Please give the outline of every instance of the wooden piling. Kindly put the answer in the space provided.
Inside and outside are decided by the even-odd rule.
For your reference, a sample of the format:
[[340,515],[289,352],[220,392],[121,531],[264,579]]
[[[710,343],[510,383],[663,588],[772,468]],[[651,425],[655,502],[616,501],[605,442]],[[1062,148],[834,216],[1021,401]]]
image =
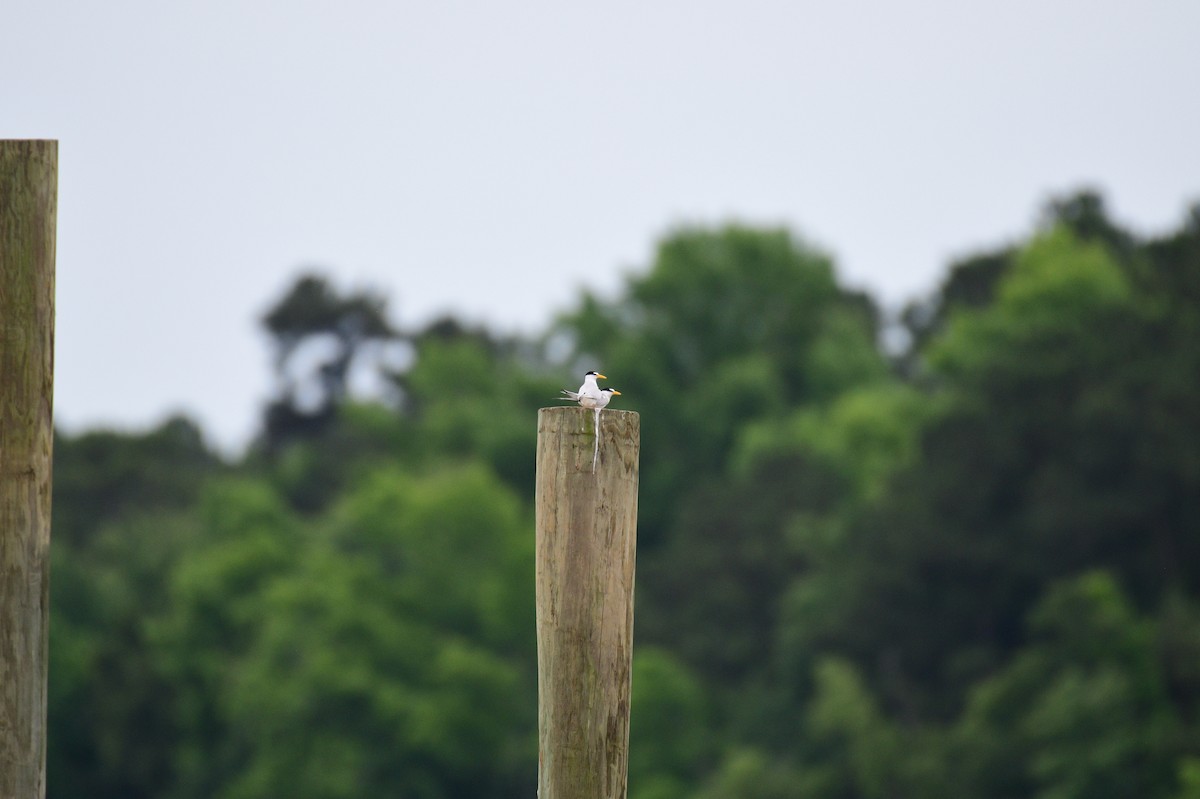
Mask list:
[[42,799],[45,789],[47,657],[48,649],[48,586],[51,492],[54,304],[57,192],[57,141],[0,141],[0,797],[7,799]]
[[594,430],[592,410],[572,406],[540,409],[538,419],[536,502],[536,592],[539,722],[539,799],[622,799],[626,798],[630,701],[640,420],[636,412],[606,409],[601,417],[599,463],[592,473]]

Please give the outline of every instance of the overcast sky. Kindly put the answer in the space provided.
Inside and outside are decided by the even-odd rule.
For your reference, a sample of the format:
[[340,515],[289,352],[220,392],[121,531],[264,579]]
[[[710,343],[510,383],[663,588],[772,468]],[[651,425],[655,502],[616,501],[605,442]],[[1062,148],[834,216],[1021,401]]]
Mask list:
[[56,417],[71,432],[97,424],[138,429],[182,409],[198,418],[215,443],[229,450],[246,442],[270,389],[269,355],[256,320],[302,267],[320,267],[343,285],[386,290],[398,321],[411,326],[447,310],[505,331],[538,331],[586,286],[612,293],[629,271],[646,266],[659,236],[682,222],[785,224],[833,254],[843,279],[893,306],[935,287],[950,258],[1027,235],[1046,197],[1087,185],[1103,189],[1116,218],[1145,235],[1177,228],[1187,205],[1200,199],[1199,3],[1194,0],[845,1],[633,2],[307,2],[292,0],[182,2],[2,0],[0,137],[60,140]]

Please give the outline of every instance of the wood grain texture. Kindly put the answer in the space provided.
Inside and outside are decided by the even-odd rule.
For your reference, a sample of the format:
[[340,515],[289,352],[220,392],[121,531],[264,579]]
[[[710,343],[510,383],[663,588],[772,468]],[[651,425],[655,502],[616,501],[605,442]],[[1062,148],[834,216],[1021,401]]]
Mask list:
[[46,699],[49,585],[48,581],[51,497],[52,421],[57,180],[57,141],[0,141],[0,799],[40,799],[45,793]]
[[640,417],[635,411],[605,410],[601,417],[599,464],[592,474],[594,427],[592,411],[577,407],[541,408],[538,419],[536,502],[536,599],[539,684],[539,799],[622,799],[626,796],[640,436]]

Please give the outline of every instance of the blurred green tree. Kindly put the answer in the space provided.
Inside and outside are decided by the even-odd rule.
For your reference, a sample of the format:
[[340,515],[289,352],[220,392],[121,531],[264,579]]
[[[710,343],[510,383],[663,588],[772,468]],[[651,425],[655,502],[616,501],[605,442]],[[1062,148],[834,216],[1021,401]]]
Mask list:
[[263,595],[271,584],[297,568],[302,552],[303,526],[269,485],[244,477],[212,484],[194,513],[203,535],[160,576],[169,598],[162,612],[146,619],[148,642],[158,670],[168,678],[173,691],[167,704],[178,737],[171,749],[172,763],[170,787],[157,795],[177,799],[198,799],[215,796],[251,755],[235,738],[236,722],[224,694],[265,621]]
[[525,515],[516,500],[487,471],[474,467],[419,480],[392,470],[379,470],[289,542],[287,516],[268,509],[261,539],[251,532],[219,542],[184,565],[174,581],[184,592],[160,635],[179,680],[194,688],[180,700],[193,739],[180,748],[178,796],[246,797],[268,795],[307,797],[398,795],[425,797],[509,796],[522,791],[533,779],[534,677],[529,670],[532,642],[531,552]]
[[688,795],[687,787],[699,778],[715,750],[712,727],[712,707],[703,685],[688,669],[667,651],[651,647],[639,647],[633,661],[631,707],[636,709],[630,718],[629,791],[630,799],[682,799]]
[[838,288],[830,258],[783,230],[762,230],[732,225],[718,230],[682,229],[664,239],[647,274],[630,278],[617,301],[603,302],[588,293],[575,311],[562,317],[556,330],[574,343],[576,361],[599,364],[651,424],[643,424],[642,479],[644,502],[640,505],[639,538],[646,553],[663,544],[675,509],[686,504],[686,496],[709,477],[720,473],[741,425],[808,403],[829,401],[848,387],[886,375],[886,365],[876,346],[878,315],[867,297]]
[[311,272],[301,275],[283,297],[262,316],[262,324],[272,341],[278,396],[266,408],[262,444],[271,452],[289,441],[319,433],[329,425],[348,395],[352,367],[375,345],[390,343],[402,337],[387,316],[386,300],[373,290],[341,293],[324,277]]
[[[911,346],[897,378],[877,346],[879,316],[867,298],[839,287],[828,258],[782,230],[682,229],[664,239],[650,268],[607,303],[589,294],[540,341],[501,337],[448,317],[400,337],[375,292],[341,293],[320,279],[301,283],[267,317],[297,413],[330,412],[231,466],[207,449],[197,426],[179,418],[147,433],[61,435],[57,444],[48,791],[52,797],[198,797],[401,795],[427,798],[529,796],[536,771],[531,512],[536,412],[588,367],[602,367],[644,421],[630,790],[635,799],[946,797],[1194,796],[1200,776],[1200,408],[1200,206],[1177,231],[1145,242],[1112,223],[1099,196],[1085,192],[1052,202],[1032,239],[958,263],[936,296],[910,311]],[[383,364],[392,390],[368,398],[351,390],[353,364],[399,341],[404,358]]]
[[1046,799],[1070,799],[1170,795],[1175,787],[1177,755],[1172,744],[1181,732],[1157,658],[1154,623],[1137,617],[1112,575],[1100,570],[1056,583],[1029,614],[1030,643],[998,673],[977,685],[955,734],[957,741],[953,763],[965,794],[983,797],[1021,795]]
[[106,523],[128,517],[189,507],[196,499],[207,479],[226,470],[221,458],[209,448],[198,425],[186,417],[174,416],[145,433],[96,430],[70,435],[58,431],[55,438],[54,465],[54,543],[77,547],[86,547],[90,535]]

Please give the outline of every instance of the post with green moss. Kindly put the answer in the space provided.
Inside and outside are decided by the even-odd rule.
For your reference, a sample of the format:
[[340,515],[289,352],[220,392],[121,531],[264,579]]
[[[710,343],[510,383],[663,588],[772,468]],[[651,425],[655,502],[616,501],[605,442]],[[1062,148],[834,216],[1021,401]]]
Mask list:
[[593,474],[594,417],[592,411],[573,406],[540,409],[538,420],[536,500],[536,590],[539,722],[539,799],[624,799],[626,795],[630,704],[640,419],[635,411],[605,410],[600,421],[599,461]]
[[51,496],[52,407],[57,181],[57,141],[0,141],[0,797],[7,799],[41,799],[45,791],[47,653],[48,649],[48,576]]

